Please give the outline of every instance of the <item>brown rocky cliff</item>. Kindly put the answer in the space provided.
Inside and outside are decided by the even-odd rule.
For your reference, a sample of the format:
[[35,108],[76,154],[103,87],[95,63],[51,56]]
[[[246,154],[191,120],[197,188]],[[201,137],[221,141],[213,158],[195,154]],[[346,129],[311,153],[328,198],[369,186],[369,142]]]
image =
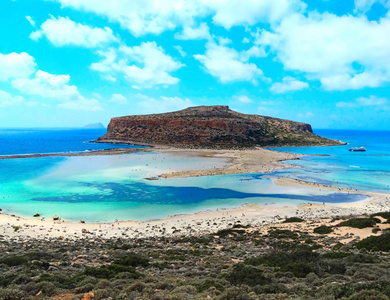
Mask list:
[[170,113],[147,115],[138,115],[112,118],[108,126],[106,134],[98,139],[98,142],[121,142],[152,145],[165,145],[189,148],[235,148],[259,146],[288,146],[323,145],[337,145],[341,142],[323,138],[314,134],[309,124],[256,115],[247,115],[230,110],[228,106],[197,106]]

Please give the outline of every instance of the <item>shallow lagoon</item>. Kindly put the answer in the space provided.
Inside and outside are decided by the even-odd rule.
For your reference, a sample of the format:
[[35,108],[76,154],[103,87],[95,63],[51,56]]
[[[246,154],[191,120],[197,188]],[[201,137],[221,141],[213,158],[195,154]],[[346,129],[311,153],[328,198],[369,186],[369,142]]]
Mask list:
[[276,205],[297,205],[301,203],[316,202],[339,203],[365,200],[364,195],[342,194],[310,188],[275,186],[270,179],[257,174],[210,176],[187,178],[163,179],[155,181],[145,180],[144,178],[175,170],[193,170],[223,166],[228,162],[224,159],[188,157],[184,156],[142,152],[117,156],[55,157],[4,160],[0,161],[0,169],[5,171],[0,174],[0,203],[4,212],[30,217],[37,212],[49,219],[55,214],[66,220],[77,221],[81,219],[90,222],[108,222],[116,220],[133,220],[142,221],[166,217],[170,215],[234,207],[249,203]]

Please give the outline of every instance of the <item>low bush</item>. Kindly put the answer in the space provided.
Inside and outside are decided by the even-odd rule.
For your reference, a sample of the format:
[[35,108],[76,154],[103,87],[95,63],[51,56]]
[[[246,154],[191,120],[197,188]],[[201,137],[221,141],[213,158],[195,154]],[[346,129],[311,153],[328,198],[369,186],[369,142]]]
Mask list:
[[236,285],[240,285],[244,284],[250,286],[262,285],[270,283],[270,279],[266,278],[261,270],[255,267],[241,263],[237,263],[232,269],[226,276],[226,278],[231,284]]
[[311,273],[315,273],[316,270],[309,264],[305,263],[297,262],[299,263],[290,263],[286,265],[282,266],[280,270],[283,272],[291,272],[295,277],[302,278],[306,277],[307,274]]
[[372,218],[352,218],[348,220],[340,223],[339,222],[339,226],[345,227],[349,227],[361,229],[369,227],[373,227],[376,223],[376,221]]
[[136,279],[142,276],[142,274],[136,271],[134,267],[130,266],[125,266],[116,264],[112,264],[110,265],[98,267],[87,267],[83,273],[84,275],[91,276],[98,278],[110,279],[121,273],[126,272],[130,274],[131,274],[132,278]]
[[371,251],[380,251],[389,252],[390,250],[390,233],[385,233],[379,236],[371,236],[364,239],[355,244],[358,249],[365,249]]
[[288,218],[285,218],[287,219],[282,222],[284,223],[291,223],[302,222],[306,221],[304,219],[297,217],[292,217]]
[[268,230],[268,234],[272,237],[283,238],[298,238],[298,234],[297,233],[287,229],[274,229],[269,231]]
[[146,258],[140,255],[135,254],[131,254],[121,258],[114,262],[114,264],[125,266],[130,266],[135,267],[139,266],[146,267],[149,265],[149,259]]
[[333,232],[333,231],[332,227],[324,225],[317,227],[313,230],[314,233],[321,234],[329,234]]

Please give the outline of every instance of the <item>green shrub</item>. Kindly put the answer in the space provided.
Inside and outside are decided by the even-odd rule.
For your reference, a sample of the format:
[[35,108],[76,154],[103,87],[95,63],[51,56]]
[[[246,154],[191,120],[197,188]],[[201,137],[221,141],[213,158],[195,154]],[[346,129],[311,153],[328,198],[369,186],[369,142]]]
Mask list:
[[389,299],[387,296],[380,292],[375,290],[365,290],[353,294],[352,296],[347,299],[352,300],[363,300],[361,299],[368,300],[387,300]]
[[293,252],[276,252],[263,255],[253,258],[246,259],[244,263],[250,265],[256,266],[261,265],[266,265],[274,267],[282,267],[290,263],[296,262],[309,263],[315,262],[318,260],[319,254],[311,251],[295,251]]
[[361,229],[369,227],[373,227],[376,223],[376,222],[374,219],[370,218],[352,218],[348,220],[340,223],[339,222],[339,226],[345,227],[349,227]]
[[313,230],[314,233],[321,234],[329,234],[333,232],[333,231],[332,227],[324,225],[317,227]]
[[130,266],[135,267],[139,266],[146,267],[149,265],[149,259],[144,257],[140,255],[135,254],[131,254],[121,258],[114,262],[114,264],[125,266]]
[[383,218],[387,220],[387,222],[390,222],[390,212],[381,212],[373,214],[370,217],[372,218],[378,216]]
[[128,266],[119,265],[115,264],[110,265],[98,267],[87,267],[83,273],[84,275],[91,276],[98,278],[101,278],[110,279],[121,273],[126,272],[130,274],[131,274],[132,278],[136,279],[142,276],[142,274],[141,274],[134,269],[134,267]]
[[379,236],[371,236],[364,239],[355,244],[358,249],[365,249],[371,251],[382,251],[389,252],[390,250],[390,233],[385,233]]
[[0,262],[9,266],[16,266],[21,265],[28,264],[29,260],[29,258],[25,255],[14,255],[16,256],[11,256],[1,259]]
[[262,285],[270,283],[270,279],[266,278],[261,270],[255,267],[241,263],[237,263],[233,268],[226,276],[226,278],[231,284],[236,285],[240,285],[244,284],[250,286]]
[[272,229],[274,230],[270,230],[268,233],[271,237],[280,238],[298,238],[298,234],[297,233],[287,229]]
[[51,282],[43,281],[38,283],[37,282],[37,287],[40,292],[41,290],[43,294],[49,296],[55,295],[57,292],[57,288],[55,284]]
[[224,238],[230,235],[231,235],[235,236],[243,234],[247,231],[244,230],[234,229],[224,229],[219,231],[215,234],[221,238]]
[[299,262],[297,263],[290,263],[286,265],[282,266],[280,270],[283,272],[291,272],[295,277],[302,278],[306,277],[306,275],[310,273],[314,273],[316,270],[310,265],[306,263],[303,263]]
[[304,222],[305,220],[301,218],[297,217],[291,217],[289,218],[285,218],[287,219],[282,222],[285,223],[291,223],[300,222]]
[[25,298],[25,294],[19,290],[17,289],[0,289],[0,299],[5,300],[21,300]]
[[330,252],[323,254],[321,257],[324,259],[341,259],[347,257],[351,255],[350,253],[342,252]]

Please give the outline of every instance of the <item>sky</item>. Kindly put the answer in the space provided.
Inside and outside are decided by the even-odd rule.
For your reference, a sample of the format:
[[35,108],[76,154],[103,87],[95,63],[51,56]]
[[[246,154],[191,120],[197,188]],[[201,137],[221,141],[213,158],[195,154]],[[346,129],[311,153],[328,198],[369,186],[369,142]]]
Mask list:
[[390,130],[390,0],[139,0],[0,0],[0,127],[79,127],[89,123],[101,122],[106,126],[112,117],[173,111],[196,105],[227,105],[232,109],[243,113],[258,114],[309,123],[316,129],[367,129]]

